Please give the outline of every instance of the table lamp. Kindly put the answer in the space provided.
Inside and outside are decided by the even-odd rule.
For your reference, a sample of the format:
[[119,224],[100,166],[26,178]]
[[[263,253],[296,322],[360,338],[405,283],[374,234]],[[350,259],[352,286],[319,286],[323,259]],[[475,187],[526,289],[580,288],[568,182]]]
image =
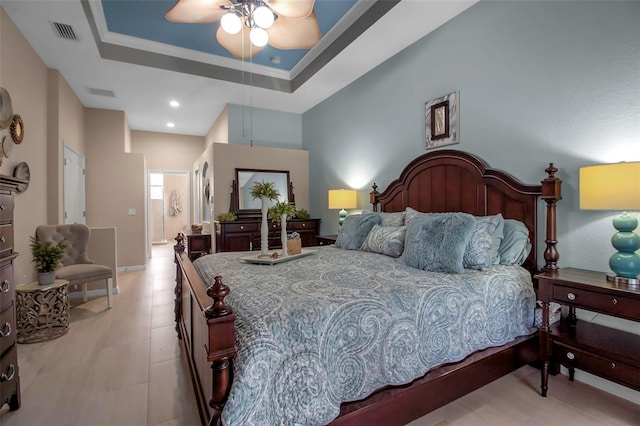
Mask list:
[[623,162],[619,163],[588,166],[580,168],[580,208],[590,210],[622,210],[622,214],[614,218],[613,225],[618,232],[612,236],[611,243],[617,251],[610,257],[609,266],[615,275],[608,275],[606,279],[622,284],[637,285],[640,272],[640,255],[636,252],[640,247],[640,236],[633,232],[638,224],[638,219],[627,212],[631,210],[640,211],[640,162]]
[[357,192],[354,190],[350,190],[341,189],[337,190],[328,190],[328,209],[340,209],[339,216],[339,224],[342,225],[347,215],[347,211],[344,209],[353,209],[357,207]]

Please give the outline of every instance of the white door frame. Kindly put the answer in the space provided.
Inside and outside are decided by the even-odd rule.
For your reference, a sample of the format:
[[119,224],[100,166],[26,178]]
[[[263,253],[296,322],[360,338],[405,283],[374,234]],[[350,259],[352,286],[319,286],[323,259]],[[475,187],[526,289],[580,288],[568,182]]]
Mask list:
[[[86,205],[85,182],[85,156],[81,153],[65,142],[63,142],[63,223],[81,223],[86,224]],[[81,168],[81,172],[72,176],[67,172],[67,164],[73,160],[77,161]],[[71,198],[70,194],[78,194]],[[74,202],[75,206],[70,204]]]

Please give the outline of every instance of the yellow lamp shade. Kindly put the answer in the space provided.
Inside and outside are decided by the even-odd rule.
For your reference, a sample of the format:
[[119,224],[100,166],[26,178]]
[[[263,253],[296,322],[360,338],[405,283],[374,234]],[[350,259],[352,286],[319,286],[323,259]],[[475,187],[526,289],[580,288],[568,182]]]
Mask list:
[[588,166],[580,168],[580,208],[588,210],[630,210],[635,211],[640,210],[640,162],[622,162],[620,163]]
[[328,190],[328,209],[353,209],[357,207],[357,191],[353,190],[340,189],[338,190]]

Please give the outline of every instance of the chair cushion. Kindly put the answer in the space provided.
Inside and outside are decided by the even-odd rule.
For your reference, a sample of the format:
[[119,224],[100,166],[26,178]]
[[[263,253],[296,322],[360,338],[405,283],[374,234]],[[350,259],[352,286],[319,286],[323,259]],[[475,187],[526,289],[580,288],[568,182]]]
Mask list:
[[114,275],[112,269],[106,266],[91,264],[80,264],[76,265],[70,265],[61,267],[55,271],[55,277],[58,279],[68,280],[70,285],[89,282],[111,278]]

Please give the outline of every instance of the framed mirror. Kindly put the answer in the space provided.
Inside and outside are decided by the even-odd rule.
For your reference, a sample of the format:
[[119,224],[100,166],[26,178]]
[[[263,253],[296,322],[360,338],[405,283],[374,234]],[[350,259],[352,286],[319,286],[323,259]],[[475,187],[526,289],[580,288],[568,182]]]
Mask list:
[[[230,211],[234,212],[239,219],[249,219],[260,218],[261,201],[258,199],[253,199],[251,195],[251,189],[256,182],[272,182],[280,195],[278,201],[286,201],[295,203],[289,171],[254,169],[244,169],[236,168],[231,197]],[[275,199],[271,204],[275,204]]]

